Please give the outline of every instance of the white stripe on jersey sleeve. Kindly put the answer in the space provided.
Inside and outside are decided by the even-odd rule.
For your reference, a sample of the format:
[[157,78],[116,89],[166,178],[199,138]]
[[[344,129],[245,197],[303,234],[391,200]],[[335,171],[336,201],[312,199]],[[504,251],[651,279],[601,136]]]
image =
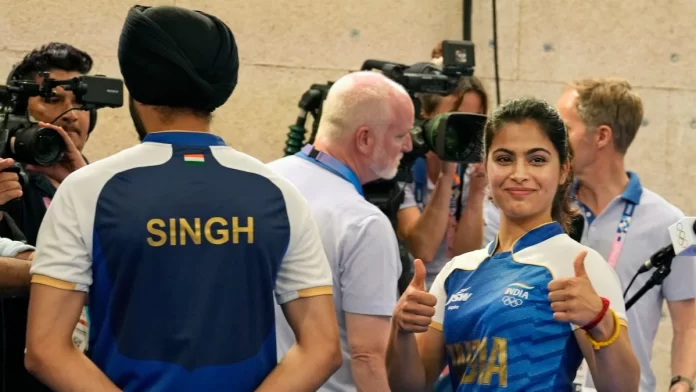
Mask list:
[[[609,299],[610,307],[625,325],[627,320],[624,301],[618,276],[614,270],[597,251],[575,241],[563,233],[538,244],[515,253],[514,260],[521,263],[543,266],[549,270],[554,279],[575,277],[574,264],[575,256],[585,249],[588,253],[585,258],[585,268],[594,289],[598,295]],[[580,327],[572,325],[573,330]]]
[[446,264],[438,274],[430,289],[430,293],[437,297],[436,311],[430,326],[442,332],[443,326],[445,310],[445,306],[448,300],[448,296],[445,289],[445,283],[450,274],[457,269],[469,271],[476,270],[481,263],[488,257],[487,248],[472,251],[455,257]]
[[104,185],[116,174],[132,168],[162,164],[171,158],[171,147],[167,145],[145,143],[130,148],[102,160],[90,164],[71,174],[62,182],[48,208],[39,230],[35,255],[31,266],[32,283],[41,284],[67,290],[88,291],[92,281],[92,258],[94,221],[98,197]]

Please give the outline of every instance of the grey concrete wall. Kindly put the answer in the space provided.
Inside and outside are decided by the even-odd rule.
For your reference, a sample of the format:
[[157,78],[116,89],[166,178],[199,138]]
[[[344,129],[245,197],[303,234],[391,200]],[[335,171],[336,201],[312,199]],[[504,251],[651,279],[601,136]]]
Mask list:
[[[696,76],[693,69],[696,64],[696,27],[692,22],[696,4],[690,0],[653,1],[499,0],[497,10],[502,101],[521,95],[535,95],[555,102],[565,81],[585,76],[612,75],[628,77],[643,97],[646,108],[646,119],[628,155],[629,168],[638,172],[643,183],[690,214],[696,214],[696,201],[690,184],[694,170],[690,149],[696,146]],[[350,1],[270,0],[240,1],[206,0],[154,0],[146,3],[194,7],[217,15],[229,24],[239,43],[241,62],[240,81],[233,98],[215,115],[214,130],[234,147],[266,161],[280,157],[288,127],[296,119],[298,98],[313,83],[321,83],[358,68],[365,59],[372,58],[411,63],[428,59],[432,46],[441,39],[461,39],[461,0],[354,0]],[[38,45],[55,40],[69,42],[89,52],[95,59],[95,72],[120,77],[116,56],[117,41],[126,11],[133,3],[120,0],[58,0],[53,2],[0,0],[0,75],[5,75],[25,52]],[[126,108],[101,110],[99,123],[84,152],[92,160],[103,158],[137,142]],[[477,50],[477,75],[484,79],[494,101],[491,0],[475,0],[472,28]],[[668,383],[670,327],[667,319],[660,333],[655,360],[661,389]]]

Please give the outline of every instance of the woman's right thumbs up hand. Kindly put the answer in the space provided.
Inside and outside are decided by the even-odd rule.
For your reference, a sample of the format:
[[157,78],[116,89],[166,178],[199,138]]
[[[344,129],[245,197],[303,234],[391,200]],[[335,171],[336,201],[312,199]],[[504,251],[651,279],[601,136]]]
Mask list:
[[437,303],[437,298],[433,295],[425,291],[425,283],[426,271],[422,260],[416,259],[414,262],[414,276],[411,282],[398,301],[393,314],[393,321],[401,332],[419,333],[427,331],[430,325],[435,312],[435,306]]

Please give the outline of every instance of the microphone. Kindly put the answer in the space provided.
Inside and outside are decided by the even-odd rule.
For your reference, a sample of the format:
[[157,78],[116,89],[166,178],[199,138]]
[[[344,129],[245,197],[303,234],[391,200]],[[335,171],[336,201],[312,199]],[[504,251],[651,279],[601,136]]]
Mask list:
[[685,217],[674,224],[668,227],[671,240],[671,244],[664,247],[650,257],[650,259],[643,264],[638,271],[638,274],[646,272],[653,268],[661,266],[672,261],[675,256],[696,256],[696,217]]

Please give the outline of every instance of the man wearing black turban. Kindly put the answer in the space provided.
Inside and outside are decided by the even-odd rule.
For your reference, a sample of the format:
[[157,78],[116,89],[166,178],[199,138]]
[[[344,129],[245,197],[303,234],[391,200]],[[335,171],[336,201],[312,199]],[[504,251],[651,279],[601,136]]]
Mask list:
[[124,25],[119,44],[118,57],[125,84],[130,94],[130,112],[141,140],[148,134],[138,114],[143,105],[154,106],[159,115],[166,119],[176,112],[186,112],[208,121],[212,112],[227,101],[236,87],[239,67],[238,53],[233,34],[224,23],[212,15],[169,6],[157,7],[134,6],[130,11]]
[[[225,141],[209,132],[211,113],[226,102],[236,86],[239,63],[234,36],[225,24],[210,14],[173,7],[134,7],[130,10],[121,36],[118,54],[124,81],[130,93],[130,111],[142,143],[73,173],[62,183],[43,221],[31,270],[32,284],[27,335],[26,367],[55,391],[316,391],[342,363],[332,292],[332,277],[315,222],[302,194],[260,162],[225,145]],[[297,345],[277,364],[274,302],[280,303],[296,336]],[[69,342],[87,297],[89,301],[89,345],[86,357]]]
[[187,108],[210,113],[226,102],[236,86],[239,67],[238,53],[234,37],[228,27],[216,17],[200,12],[194,12],[174,7],[159,7],[153,8],[136,6],[131,9],[125,23],[119,44],[119,62],[126,86],[134,99],[143,104]]

